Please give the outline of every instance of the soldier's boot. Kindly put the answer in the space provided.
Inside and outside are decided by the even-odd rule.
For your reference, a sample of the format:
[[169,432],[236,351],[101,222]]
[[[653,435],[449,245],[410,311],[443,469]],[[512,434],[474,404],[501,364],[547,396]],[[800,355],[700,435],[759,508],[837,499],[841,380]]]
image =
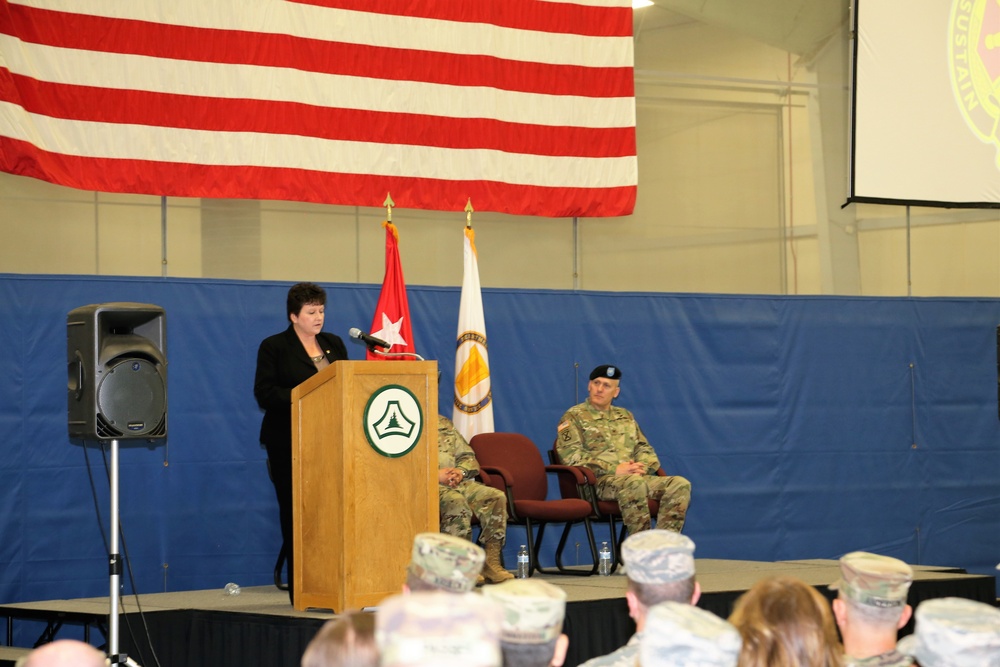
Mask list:
[[486,580],[482,574],[477,575],[477,580],[475,584],[476,587],[483,586],[486,582]]
[[485,544],[486,557],[482,572],[482,575],[489,584],[497,584],[514,578],[514,576],[504,569],[500,561],[501,557],[501,543],[497,540],[491,540]]

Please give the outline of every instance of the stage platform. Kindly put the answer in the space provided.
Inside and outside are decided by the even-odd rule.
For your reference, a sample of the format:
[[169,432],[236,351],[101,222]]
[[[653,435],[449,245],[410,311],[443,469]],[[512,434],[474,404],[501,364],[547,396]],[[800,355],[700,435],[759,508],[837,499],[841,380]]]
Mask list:
[[[336,614],[328,610],[295,611],[288,603],[287,593],[272,586],[243,588],[238,596],[229,596],[221,589],[139,595],[122,597],[124,611],[119,624],[119,649],[145,667],[297,667],[304,648],[319,628]],[[566,667],[573,667],[593,656],[605,654],[625,643],[634,630],[624,598],[626,578],[619,574],[608,577],[535,575],[566,590],[568,598],[565,630],[571,641]],[[698,605],[725,618],[737,598],[761,578],[778,575],[795,576],[820,589],[829,599],[835,594],[826,587],[839,577],[836,560],[811,560],[772,562],[696,559],[697,574],[703,593]],[[0,605],[0,617],[7,619],[7,645],[22,622],[39,628],[43,642],[66,635],[65,626],[77,626],[74,637],[84,633],[95,646],[107,641],[108,597]],[[908,600],[913,607],[928,598],[955,596],[996,604],[995,576],[968,574],[958,568],[914,566],[915,578]],[[17,649],[0,650],[0,667],[13,664]],[[145,637],[147,626],[155,658]]]

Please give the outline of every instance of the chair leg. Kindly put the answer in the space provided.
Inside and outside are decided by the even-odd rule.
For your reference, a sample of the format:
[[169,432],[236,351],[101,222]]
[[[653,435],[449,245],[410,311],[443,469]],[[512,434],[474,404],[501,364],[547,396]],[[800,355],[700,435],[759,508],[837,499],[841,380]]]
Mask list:
[[593,536],[588,519],[586,523],[588,538],[588,542],[593,558],[593,565],[590,571],[582,570],[569,569],[562,564],[562,555],[568,539],[573,523],[567,522],[564,528],[555,553],[557,569],[555,570],[538,567],[538,571],[544,574],[579,576],[589,576],[597,572],[598,562],[595,548],[593,542]]
[[[569,531],[574,525],[567,523],[563,531],[562,539],[559,542],[559,547],[556,551],[556,565],[559,565],[559,574],[569,574],[584,577],[588,577],[593,574],[597,574],[597,569],[600,565],[594,551],[594,535],[588,531],[587,536],[587,543],[590,547],[593,564],[589,570],[571,570],[563,567],[562,560],[562,555],[563,549],[566,545],[566,540],[569,536]],[[587,523],[588,529],[590,524]]]
[[611,539],[611,553],[612,557],[610,573],[614,574],[621,563],[621,545],[625,535],[625,527],[623,523],[621,535],[617,535],[614,515],[608,515],[609,529],[609,535]]
[[585,518],[584,521],[585,529],[590,547],[592,558],[594,564],[592,572],[597,572],[599,565],[599,558],[593,531],[592,525],[589,518]]
[[618,557],[615,566],[620,565],[618,564],[624,565],[624,562],[621,557],[621,544],[624,542],[628,535],[627,527],[623,520],[617,539],[619,547],[618,552]]
[[533,540],[533,531],[530,519],[525,518],[526,536],[527,547],[529,555],[529,569],[528,574],[529,578],[537,568],[541,571],[537,566],[538,550],[537,544],[540,543],[544,530],[545,525],[543,522],[539,528],[538,541]]
[[557,574],[557,571],[542,568],[539,563],[538,558],[538,553],[540,549],[545,528],[547,524],[543,522],[539,524],[539,529],[536,541],[535,541],[533,551],[529,545],[532,559],[532,573],[536,570],[540,573],[545,574]]

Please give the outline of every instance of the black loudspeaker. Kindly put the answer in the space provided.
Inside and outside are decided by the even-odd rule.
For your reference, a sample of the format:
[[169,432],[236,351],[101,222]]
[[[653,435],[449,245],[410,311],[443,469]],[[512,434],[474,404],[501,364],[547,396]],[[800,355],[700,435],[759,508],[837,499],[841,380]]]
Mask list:
[[138,303],[106,303],[80,307],[69,312],[67,319],[68,406],[68,426],[70,439],[85,440],[157,439],[166,437],[167,395],[165,311],[158,306]]

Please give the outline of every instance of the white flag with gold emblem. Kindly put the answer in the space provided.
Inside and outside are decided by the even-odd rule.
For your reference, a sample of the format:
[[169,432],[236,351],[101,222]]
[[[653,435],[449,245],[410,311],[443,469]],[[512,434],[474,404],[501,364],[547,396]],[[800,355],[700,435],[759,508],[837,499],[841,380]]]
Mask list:
[[468,440],[478,433],[494,432],[492,395],[486,332],[474,231],[470,225],[465,228],[464,255],[464,273],[458,322],[455,373],[453,420],[458,431]]

